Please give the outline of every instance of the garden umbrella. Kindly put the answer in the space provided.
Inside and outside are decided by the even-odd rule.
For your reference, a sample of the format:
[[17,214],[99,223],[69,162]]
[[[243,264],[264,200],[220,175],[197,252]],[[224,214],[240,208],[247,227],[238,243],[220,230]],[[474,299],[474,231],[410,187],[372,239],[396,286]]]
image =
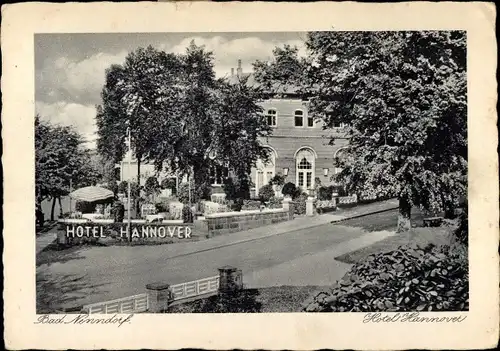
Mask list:
[[70,197],[78,201],[93,202],[103,201],[108,199],[112,199],[114,197],[114,193],[110,190],[101,187],[95,186],[87,186],[89,187],[84,187],[76,190],[69,194]]

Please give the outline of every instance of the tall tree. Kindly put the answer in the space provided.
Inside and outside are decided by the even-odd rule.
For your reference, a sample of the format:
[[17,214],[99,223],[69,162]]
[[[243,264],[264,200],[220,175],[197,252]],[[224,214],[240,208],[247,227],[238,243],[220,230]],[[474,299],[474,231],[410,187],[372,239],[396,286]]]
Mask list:
[[[304,93],[310,96],[310,112],[325,121],[327,129],[344,122],[348,125],[346,133],[351,138],[342,176],[351,190],[361,193],[394,193],[399,199],[398,231],[409,229],[412,206],[419,206],[432,212],[444,210],[449,213],[466,190],[467,155],[466,90],[466,40],[464,31],[417,31],[411,32],[319,32],[309,33],[306,44],[309,53],[306,59],[299,58],[295,51],[289,49],[281,52],[287,57],[287,62],[295,62],[297,67],[303,67],[298,79],[293,79],[291,83],[299,85]],[[286,82],[281,73],[285,71],[276,60],[268,65],[262,62],[256,62],[257,78],[268,85],[276,80]]]
[[52,199],[51,220],[54,220],[54,211],[57,200],[58,201],[62,212],[61,197],[68,195],[71,187],[81,187],[95,184],[100,175],[97,170],[92,167],[89,150],[83,148],[82,143],[83,141],[80,135],[70,127],[53,125],[44,121],[37,115],[35,118],[35,188],[37,204],[41,204],[45,199]]
[[[175,109],[175,102],[179,86],[174,80],[178,77],[179,63],[175,55],[162,52],[150,46],[146,48],[140,48],[132,52],[127,56],[123,65],[114,65],[106,70],[106,81],[101,94],[103,104],[97,108],[97,114],[98,140],[97,145],[99,152],[115,162],[119,162],[123,159],[126,150],[127,128],[131,130],[131,146],[137,162],[137,181],[140,182],[140,171],[141,163],[148,160],[149,151],[161,137],[160,125],[165,126],[165,121],[171,121],[171,108]],[[136,201],[136,211],[139,205]]]
[[[175,105],[177,114],[159,120],[160,142],[154,143],[149,153],[149,158],[155,161],[158,168],[163,168],[193,175],[194,185],[194,200],[205,195],[209,184],[210,168],[220,165],[229,167],[240,179],[248,176],[251,166],[257,158],[265,156],[265,150],[258,141],[259,137],[268,135],[270,130],[266,123],[257,103],[260,95],[258,91],[247,86],[245,78],[233,85],[221,79],[216,79],[213,64],[213,54],[192,42],[187,48],[185,54],[178,56],[181,66],[178,82],[180,95],[170,99]],[[209,156],[214,154],[215,158]]]

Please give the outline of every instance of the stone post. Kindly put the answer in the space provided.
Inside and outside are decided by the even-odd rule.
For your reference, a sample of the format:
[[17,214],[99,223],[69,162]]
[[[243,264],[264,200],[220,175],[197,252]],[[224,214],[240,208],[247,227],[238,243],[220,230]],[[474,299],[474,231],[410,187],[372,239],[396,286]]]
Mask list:
[[241,290],[243,287],[242,271],[241,270],[231,266],[224,266],[219,269],[219,292],[224,293],[237,290]]
[[313,216],[315,215],[314,206],[314,197],[308,197],[306,201],[306,216]]
[[165,283],[158,282],[156,283],[151,283],[146,285],[147,293],[148,294],[149,312],[154,313],[161,313],[167,309],[171,300],[172,296],[170,289],[170,285]]

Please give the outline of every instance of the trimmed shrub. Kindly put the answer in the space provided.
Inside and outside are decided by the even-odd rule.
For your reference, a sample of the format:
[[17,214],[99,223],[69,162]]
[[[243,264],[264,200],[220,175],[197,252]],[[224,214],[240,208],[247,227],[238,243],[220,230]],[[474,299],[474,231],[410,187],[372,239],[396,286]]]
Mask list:
[[173,194],[174,193],[176,189],[177,184],[175,178],[164,178],[161,182],[160,187],[163,189],[172,189]]
[[469,292],[467,255],[459,250],[450,250],[449,246],[437,247],[431,244],[425,247],[421,247],[414,245],[410,247],[406,246],[390,252],[368,256],[364,261],[353,266],[347,274],[329,290],[315,293],[303,304],[303,310],[309,312],[386,312],[409,311],[463,311],[469,309]]
[[284,196],[289,196],[293,198],[294,199],[299,196],[300,196],[301,193],[299,188],[296,187],[294,183],[290,182],[287,182],[283,187],[281,191]]
[[273,189],[271,185],[267,184],[269,185],[264,185],[263,187],[259,189],[259,197],[261,201],[266,202],[270,200],[275,194]]
[[318,190],[318,200],[332,200],[332,194],[334,190],[334,187],[332,186],[320,186]]
[[193,223],[194,219],[194,217],[192,209],[188,206],[184,206],[182,210],[182,219],[184,223]]
[[306,213],[306,201],[308,197],[309,196],[305,193],[303,193],[296,197],[293,202],[294,204],[294,213],[298,215],[302,215]]

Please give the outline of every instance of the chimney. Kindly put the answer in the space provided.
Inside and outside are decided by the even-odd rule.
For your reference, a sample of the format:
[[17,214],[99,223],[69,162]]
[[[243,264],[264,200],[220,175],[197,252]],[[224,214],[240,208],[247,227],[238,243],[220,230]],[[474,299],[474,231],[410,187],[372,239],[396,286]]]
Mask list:
[[242,75],[241,60],[242,59],[238,59],[238,62],[237,75],[240,76]]
[[234,68],[231,68],[231,76],[234,76]]

